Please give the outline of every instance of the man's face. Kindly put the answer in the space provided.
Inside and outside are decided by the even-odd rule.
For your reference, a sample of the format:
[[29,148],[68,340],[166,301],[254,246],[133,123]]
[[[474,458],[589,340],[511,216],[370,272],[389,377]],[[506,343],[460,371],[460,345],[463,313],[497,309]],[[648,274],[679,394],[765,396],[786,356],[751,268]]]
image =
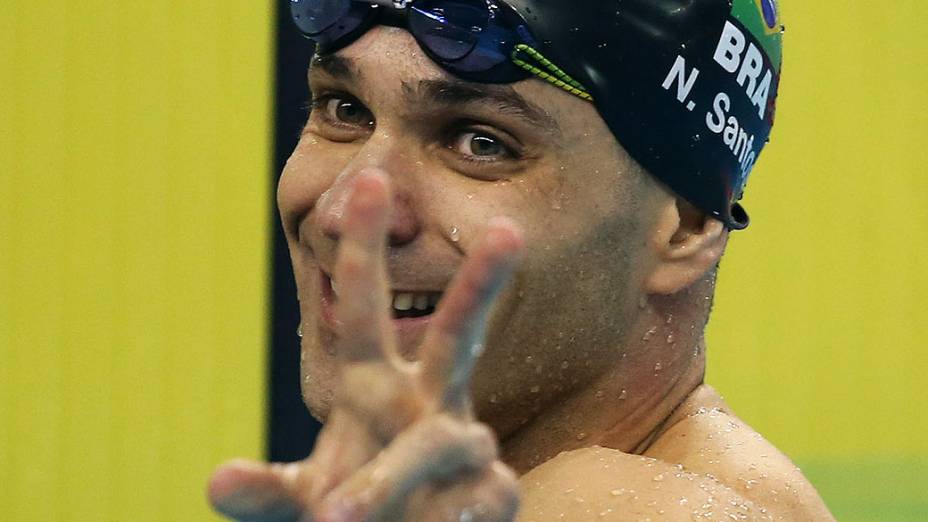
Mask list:
[[[399,308],[438,295],[446,287],[492,216],[508,216],[523,227],[527,250],[511,285],[504,291],[489,318],[486,350],[474,374],[473,395],[478,415],[505,436],[553,400],[621,363],[623,337],[638,310],[641,282],[648,264],[645,237],[653,219],[654,184],[617,144],[591,104],[534,78],[503,87],[460,82],[429,60],[406,30],[376,27],[350,46],[313,65],[309,78],[315,101],[310,119],[280,179],[278,202],[295,272],[303,324],[303,396],[316,417],[326,418],[337,384],[334,329],[330,315],[334,295],[327,276],[333,272],[342,213],[354,177],[367,166],[387,172],[395,198],[388,254],[388,269]],[[427,318],[394,320],[403,356],[414,360]],[[418,314],[394,311],[395,318]]]

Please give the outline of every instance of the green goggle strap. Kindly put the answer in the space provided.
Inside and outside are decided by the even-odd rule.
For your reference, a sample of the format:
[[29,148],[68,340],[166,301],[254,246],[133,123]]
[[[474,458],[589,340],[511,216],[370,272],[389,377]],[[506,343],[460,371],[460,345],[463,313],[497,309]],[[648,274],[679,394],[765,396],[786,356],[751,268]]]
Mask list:
[[[538,51],[527,44],[517,44],[513,50],[511,56],[513,63],[534,75],[550,83],[555,86],[592,103],[593,97],[583,85],[554,64]],[[521,57],[524,53],[525,58]]]

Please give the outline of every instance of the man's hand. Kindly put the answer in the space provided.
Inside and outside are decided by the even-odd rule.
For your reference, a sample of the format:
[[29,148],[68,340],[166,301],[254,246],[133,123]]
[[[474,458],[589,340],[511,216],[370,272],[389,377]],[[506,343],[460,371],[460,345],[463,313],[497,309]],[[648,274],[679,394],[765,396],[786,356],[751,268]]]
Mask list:
[[518,483],[515,474],[498,459],[496,440],[490,429],[474,420],[468,394],[470,374],[482,348],[487,311],[511,272],[523,244],[519,230],[507,220],[493,219],[480,242],[470,249],[470,253],[433,316],[416,363],[408,363],[399,356],[392,330],[389,282],[385,265],[386,245],[392,198],[385,175],[372,169],[358,176],[344,217],[335,272],[339,294],[336,310],[339,326],[340,385],[333,408],[308,460],[294,464],[229,463],[215,473],[208,494],[216,510],[242,522],[327,521],[513,521],[518,506]]

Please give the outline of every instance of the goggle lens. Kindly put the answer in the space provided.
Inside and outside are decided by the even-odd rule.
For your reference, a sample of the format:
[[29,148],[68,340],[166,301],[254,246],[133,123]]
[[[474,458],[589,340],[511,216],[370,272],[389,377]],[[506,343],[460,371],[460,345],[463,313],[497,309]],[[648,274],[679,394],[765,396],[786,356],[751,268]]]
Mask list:
[[352,2],[344,0],[291,0],[290,4],[292,17],[298,28],[306,35],[315,36],[330,28],[349,12]]
[[354,0],[290,0],[293,19],[303,34],[317,43],[322,54],[334,52],[351,42],[375,22],[407,28],[426,52],[447,70],[466,80],[490,83],[509,83],[525,78],[528,68],[512,63],[511,53],[516,43],[533,41],[518,14],[505,3],[488,0],[418,0],[406,3],[399,13],[366,1]]
[[445,0],[440,2],[432,1],[417,2],[411,6],[408,20],[411,32],[419,38],[432,53],[442,60],[456,61],[470,54],[476,45],[489,20],[489,12],[485,3],[481,2]]

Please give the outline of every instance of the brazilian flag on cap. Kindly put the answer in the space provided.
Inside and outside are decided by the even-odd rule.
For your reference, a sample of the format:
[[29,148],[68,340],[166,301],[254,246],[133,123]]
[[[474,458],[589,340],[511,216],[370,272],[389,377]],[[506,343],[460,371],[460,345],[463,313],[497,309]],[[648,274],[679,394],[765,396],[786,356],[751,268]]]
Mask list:
[[777,0],[734,0],[731,14],[748,30],[755,36],[778,71],[781,63],[782,36],[784,28],[780,18],[779,8]]

